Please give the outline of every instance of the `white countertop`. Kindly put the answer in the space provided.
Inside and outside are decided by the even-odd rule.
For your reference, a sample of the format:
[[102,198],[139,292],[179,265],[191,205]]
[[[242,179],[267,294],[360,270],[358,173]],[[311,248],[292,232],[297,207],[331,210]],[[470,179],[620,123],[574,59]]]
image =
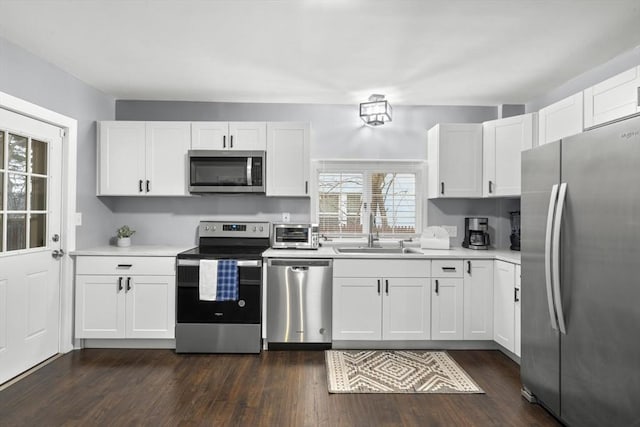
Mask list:
[[71,252],[70,255],[75,256],[168,256],[172,257],[183,251],[192,248],[193,246],[188,247],[164,245],[133,245],[129,247],[105,246],[96,247],[84,249],[79,249]]
[[351,253],[337,253],[334,246],[324,246],[314,250],[278,249],[269,249],[263,253],[263,257],[268,258],[314,258],[357,259],[367,258],[384,259],[398,258],[407,259],[494,259],[508,262],[516,264],[521,264],[520,252],[516,251],[492,249],[486,250],[475,250],[463,248],[453,248],[446,250],[420,249],[421,253],[394,254],[382,253],[373,254]]

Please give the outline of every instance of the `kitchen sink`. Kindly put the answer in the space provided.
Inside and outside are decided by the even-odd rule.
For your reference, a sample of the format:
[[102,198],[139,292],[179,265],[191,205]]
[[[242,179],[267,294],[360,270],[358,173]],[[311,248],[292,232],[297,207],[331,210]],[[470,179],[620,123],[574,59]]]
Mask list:
[[411,248],[393,248],[371,247],[337,247],[333,249],[338,253],[343,254],[423,254],[419,249]]

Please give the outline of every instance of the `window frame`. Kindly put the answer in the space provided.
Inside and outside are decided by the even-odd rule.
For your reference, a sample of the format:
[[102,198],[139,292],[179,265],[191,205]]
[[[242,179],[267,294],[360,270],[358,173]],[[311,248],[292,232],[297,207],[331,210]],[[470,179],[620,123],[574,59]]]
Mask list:
[[[411,238],[421,236],[423,224],[426,224],[425,193],[426,195],[427,161],[401,160],[359,160],[325,159],[323,160],[312,160],[311,165],[311,177],[310,206],[312,222],[319,224],[319,185],[318,178],[320,173],[363,173],[363,198],[366,205],[364,216],[368,217],[371,207],[372,196],[371,191],[371,173],[394,173],[415,174],[415,214],[416,220],[415,233],[378,233],[381,238]],[[352,237],[359,237],[369,234],[369,221],[363,221],[363,233],[321,233],[327,237],[345,238]]]

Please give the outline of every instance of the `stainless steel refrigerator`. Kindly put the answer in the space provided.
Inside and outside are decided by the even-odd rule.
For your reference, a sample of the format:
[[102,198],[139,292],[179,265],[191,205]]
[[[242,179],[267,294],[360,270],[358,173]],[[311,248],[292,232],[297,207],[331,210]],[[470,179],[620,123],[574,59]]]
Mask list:
[[522,155],[521,240],[522,260],[522,343],[521,372],[524,395],[528,391],[553,414],[570,426],[640,426],[640,117],[634,117],[526,151]]

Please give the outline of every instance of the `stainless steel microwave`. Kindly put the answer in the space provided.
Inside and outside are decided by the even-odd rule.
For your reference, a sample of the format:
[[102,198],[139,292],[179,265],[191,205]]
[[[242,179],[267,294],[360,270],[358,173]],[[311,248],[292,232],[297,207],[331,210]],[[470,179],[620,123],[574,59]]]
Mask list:
[[189,192],[195,193],[265,193],[265,166],[266,156],[265,151],[207,150],[189,150]]
[[271,239],[271,247],[275,249],[317,249],[319,246],[318,224],[302,224],[280,223],[272,224]]

